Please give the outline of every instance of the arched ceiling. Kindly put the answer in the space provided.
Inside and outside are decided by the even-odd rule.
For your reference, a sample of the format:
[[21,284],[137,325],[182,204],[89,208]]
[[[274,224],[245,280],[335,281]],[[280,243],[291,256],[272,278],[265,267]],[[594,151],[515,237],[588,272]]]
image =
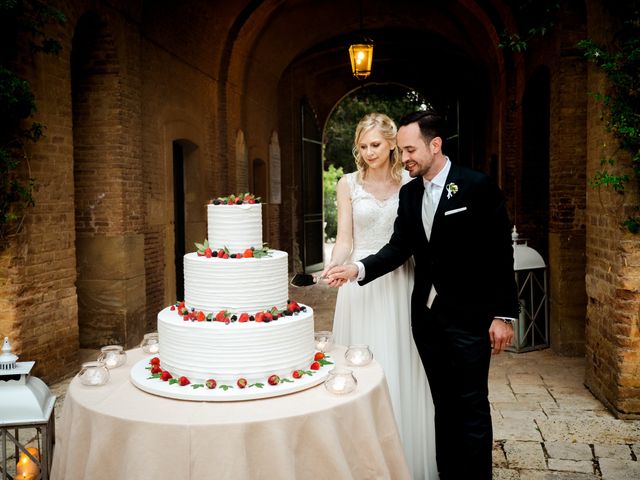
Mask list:
[[142,11],[142,24],[147,38],[163,44],[163,31],[172,30],[182,32],[179,36],[185,42],[170,42],[164,47],[219,81],[222,88],[221,103],[232,97],[247,94],[262,98],[272,95],[286,70],[304,65],[303,71],[317,83],[344,82],[347,91],[358,85],[351,77],[347,49],[353,40],[363,35],[371,37],[375,43],[372,81],[392,81],[414,86],[418,89],[438,92],[442,87],[461,88],[481,78],[491,91],[502,90],[504,78],[504,52],[498,48],[497,30],[514,23],[503,0],[343,0],[192,0],[185,2],[162,0],[144,0]]
[[484,92],[502,89],[504,65],[503,53],[498,47],[497,28],[501,28],[503,20],[491,1],[479,2],[469,0],[397,1],[362,0],[362,23],[360,19],[360,2],[339,0],[274,0],[248,2],[244,11],[247,17],[234,35],[231,53],[220,67],[231,89],[264,98],[275,88],[287,69],[295,68],[309,77],[317,84],[344,83],[347,92],[359,83],[351,78],[347,48],[352,41],[364,35],[372,38],[375,43],[373,71],[370,81],[403,83],[426,93],[437,95],[443,90],[474,88],[474,82],[480,82]]

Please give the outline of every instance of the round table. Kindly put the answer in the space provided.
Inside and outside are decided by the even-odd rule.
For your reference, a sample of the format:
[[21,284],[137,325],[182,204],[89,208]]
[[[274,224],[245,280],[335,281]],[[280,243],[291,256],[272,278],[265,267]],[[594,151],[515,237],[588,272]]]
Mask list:
[[[322,384],[296,393],[267,399],[231,402],[199,402],[170,399],[149,394],[138,389],[129,381],[129,368],[145,356],[139,348],[127,352],[127,365],[110,371],[111,380],[105,386],[91,387],[82,385],[76,376],[69,385],[57,431],[51,478],[55,480],[88,479],[171,479],[304,479],[410,479],[394,418],[383,371],[377,362],[361,367],[352,367],[359,384],[355,392],[340,396],[329,393]],[[344,347],[336,346],[329,353],[337,365],[344,365]]]

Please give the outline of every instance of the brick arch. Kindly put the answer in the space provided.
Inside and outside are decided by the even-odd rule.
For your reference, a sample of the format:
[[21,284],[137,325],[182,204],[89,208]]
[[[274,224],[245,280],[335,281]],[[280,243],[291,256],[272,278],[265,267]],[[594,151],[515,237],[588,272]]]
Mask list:
[[73,160],[76,248],[76,255],[79,340],[81,348],[97,348],[107,344],[135,345],[143,334],[144,292],[143,237],[135,234],[136,226],[142,222],[144,205],[140,200],[141,189],[136,189],[139,165],[132,153],[130,131],[124,124],[129,105],[123,98],[121,69],[114,36],[107,21],[97,13],[89,12],[80,17],[74,32],[71,51],[71,81],[73,144]]
[[[263,2],[253,0],[238,8],[223,37],[220,60],[216,66],[218,81],[218,117],[216,132],[221,146],[216,164],[223,165],[237,159],[228,156],[235,143],[234,132],[242,128],[248,140],[248,158],[266,157],[269,148],[267,140],[270,130],[280,130],[283,139],[296,138],[294,130],[280,123],[284,117],[288,123],[296,123],[298,101],[307,93],[318,108],[318,116],[322,124],[339,98],[354,87],[353,80],[338,69],[348,69],[345,47],[348,37],[359,30],[358,5],[332,0],[321,2]],[[388,64],[396,57],[406,55],[397,33],[413,31],[406,41],[414,48],[418,45],[429,45],[433,37],[448,48],[440,55],[462,55],[472,70],[456,77],[466,78],[473,88],[462,88],[458,90],[478,99],[471,110],[474,116],[466,126],[467,133],[473,132],[482,143],[474,143],[471,163],[479,168],[492,169],[510,196],[519,148],[517,139],[513,144],[505,144],[505,129],[520,122],[517,112],[509,111],[508,106],[517,103],[522,91],[522,57],[504,52],[498,45],[499,32],[506,27],[513,31],[515,24],[509,7],[502,0],[491,0],[481,5],[471,0],[434,5],[429,2],[413,2],[401,0],[398,5],[364,1],[364,28],[371,32],[385,32],[393,47],[379,58]],[[287,145],[283,141],[282,158],[283,180],[293,180],[292,193],[298,188],[298,179],[284,172],[293,168],[290,162],[296,162],[299,145]],[[408,63],[409,68],[388,68],[388,80],[410,83],[421,77]],[[281,224],[294,222],[299,212],[283,200]],[[224,183],[233,185],[234,166],[222,173]],[[281,232],[285,239],[288,232]]]

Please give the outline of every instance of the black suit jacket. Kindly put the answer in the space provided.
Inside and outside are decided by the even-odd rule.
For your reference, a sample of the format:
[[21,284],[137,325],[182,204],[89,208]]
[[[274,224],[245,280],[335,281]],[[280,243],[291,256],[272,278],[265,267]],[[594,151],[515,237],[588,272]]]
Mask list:
[[402,187],[399,194],[399,207],[391,239],[379,252],[362,260],[365,267],[365,278],[359,283],[363,285],[399,267],[413,254],[415,261],[415,281],[412,297],[412,321],[414,328],[423,313],[431,285],[435,285],[438,305],[451,313],[451,318],[464,322],[473,330],[488,328],[495,316],[517,317],[519,309],[513,264],[513,252],[510,224],[503,195],[497,185],[487,175],[452,164],[445,185],[455,184],[459,190],[448,199],[446,187],[442,194],[434,218],[430,241],[426,237],[421,214],[424,185],[422,177],[417,178]]

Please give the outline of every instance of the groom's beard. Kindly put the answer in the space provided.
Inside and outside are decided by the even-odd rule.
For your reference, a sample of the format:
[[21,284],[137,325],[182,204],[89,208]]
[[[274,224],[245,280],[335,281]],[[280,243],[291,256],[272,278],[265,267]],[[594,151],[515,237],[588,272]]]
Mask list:
[[404,168],[404,170],[408,171],[411,178],[415,178],[420,177],[423,175],[419,169],[410,170],[408,166],[405,163]]

